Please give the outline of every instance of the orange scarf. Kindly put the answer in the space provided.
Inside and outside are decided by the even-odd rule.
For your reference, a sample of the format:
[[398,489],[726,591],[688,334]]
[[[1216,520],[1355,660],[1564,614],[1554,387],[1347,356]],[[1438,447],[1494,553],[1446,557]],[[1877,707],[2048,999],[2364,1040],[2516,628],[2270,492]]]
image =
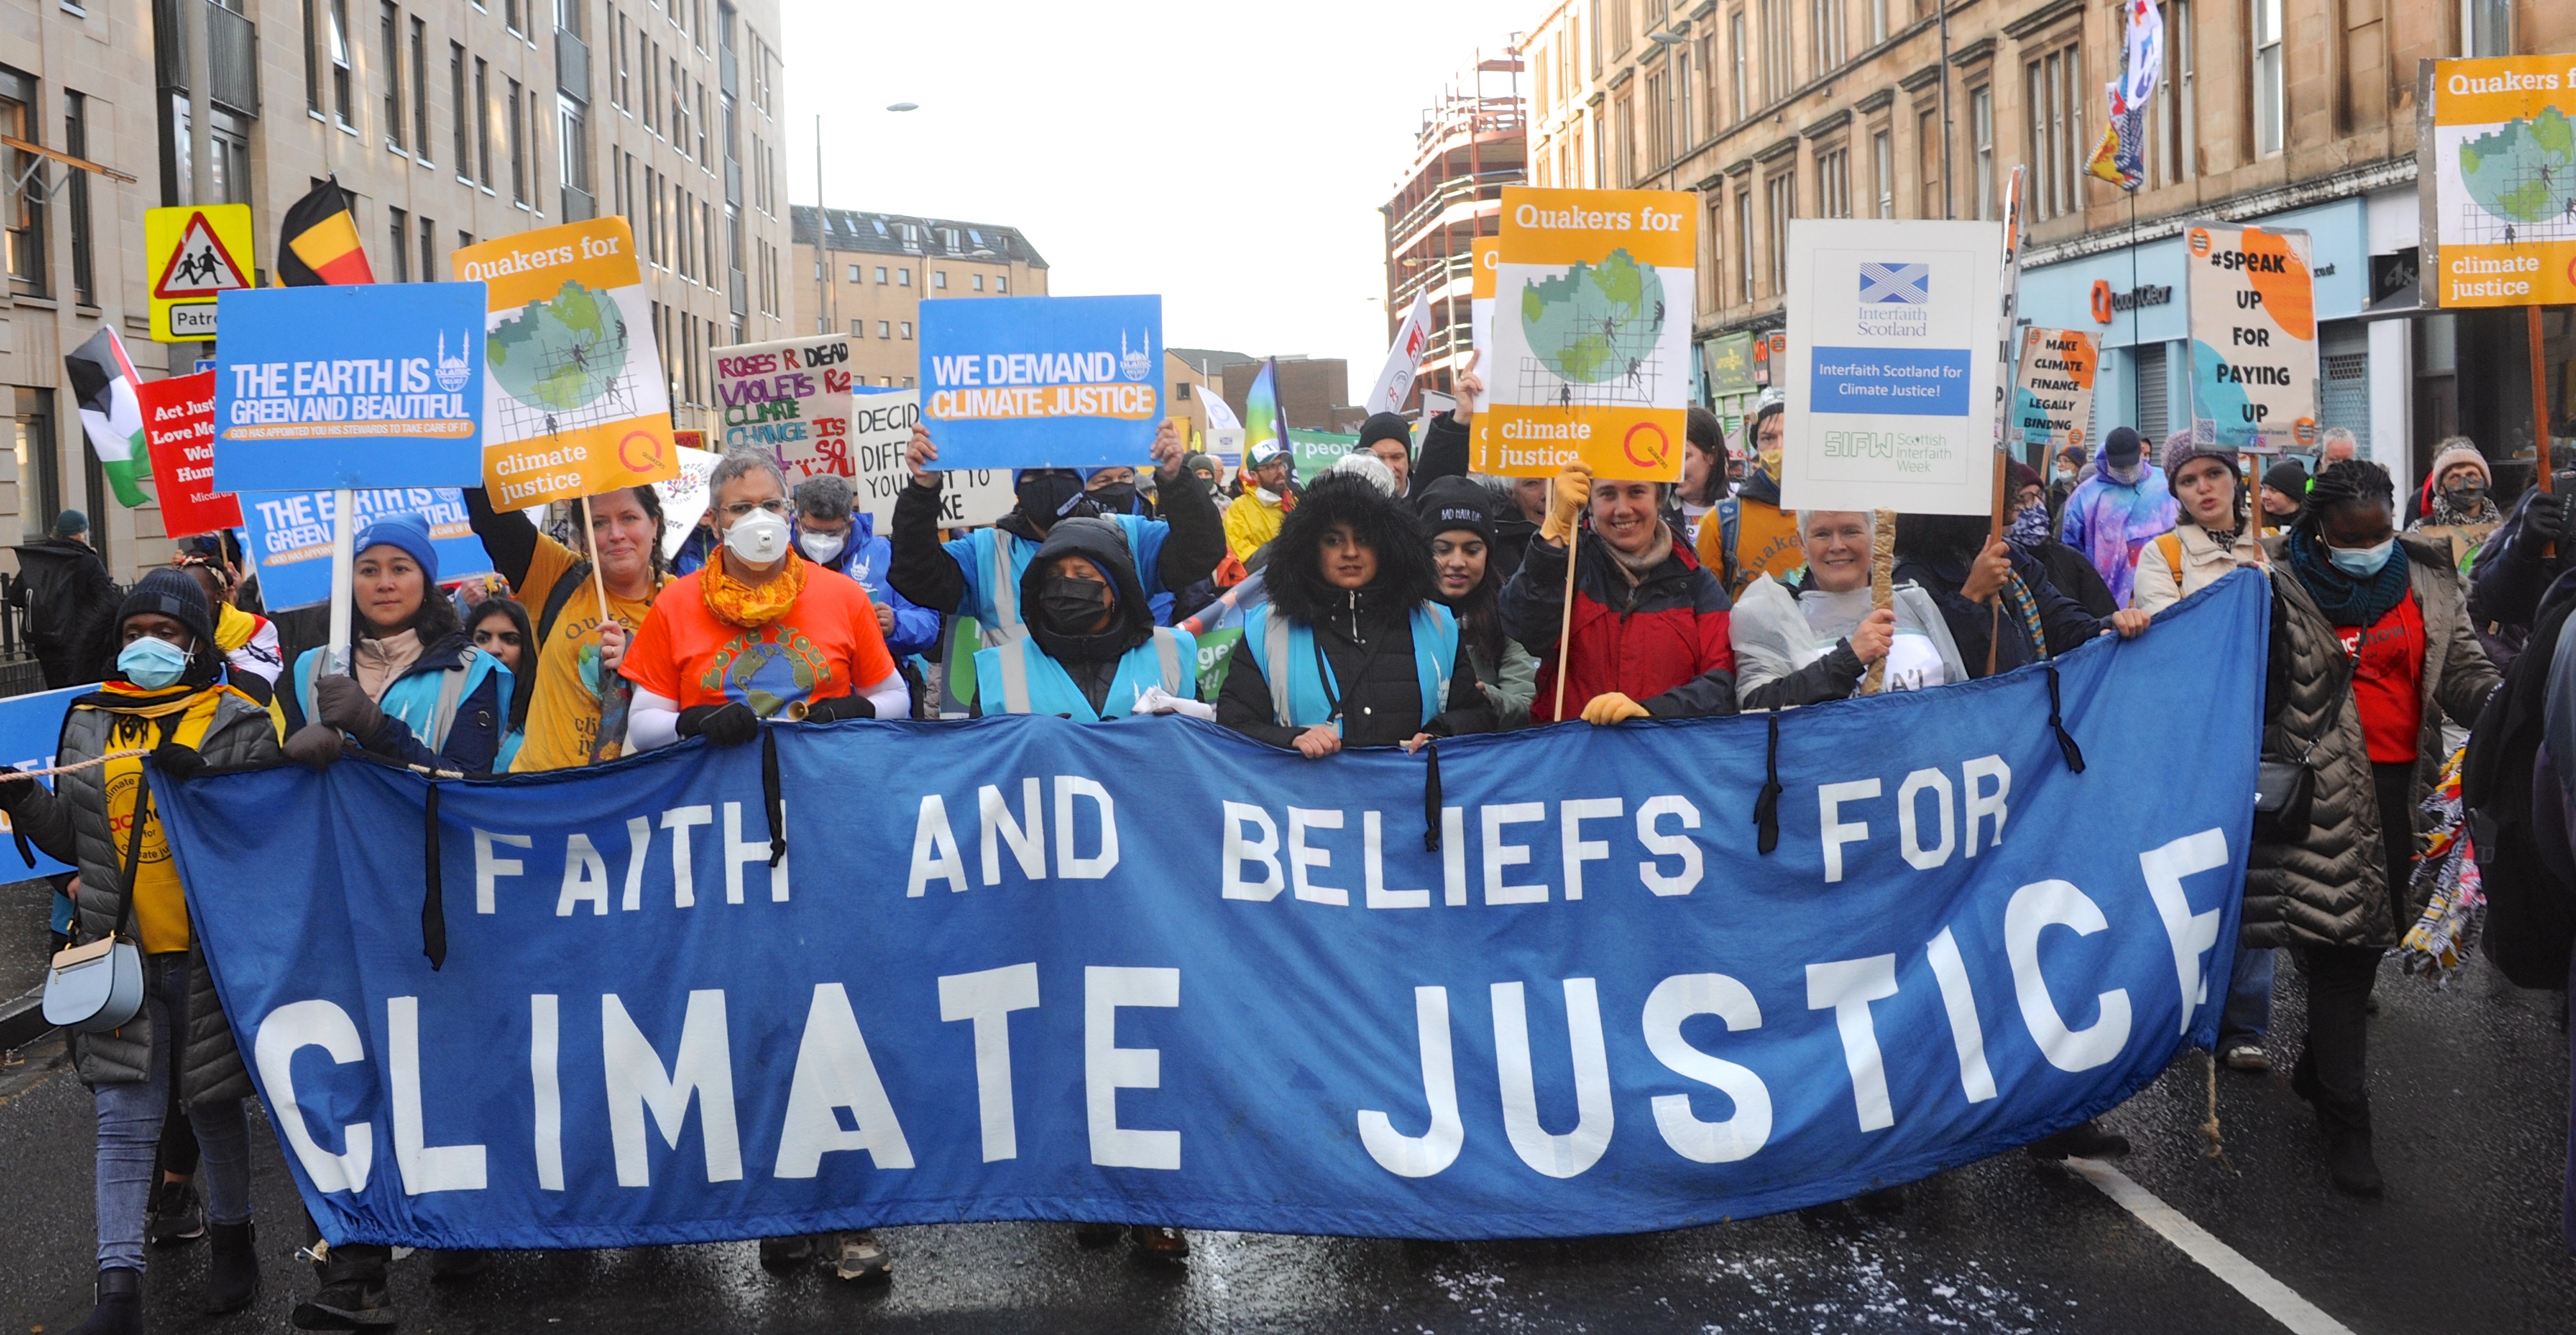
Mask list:
[[798,599],[806,585],[806,563],[790,553],[780,574],[763,585],[749,586],[729,576],[721,553],[700,569],[702,602],[709,612],[723,622],[744,629],[756,629],[784,617]]

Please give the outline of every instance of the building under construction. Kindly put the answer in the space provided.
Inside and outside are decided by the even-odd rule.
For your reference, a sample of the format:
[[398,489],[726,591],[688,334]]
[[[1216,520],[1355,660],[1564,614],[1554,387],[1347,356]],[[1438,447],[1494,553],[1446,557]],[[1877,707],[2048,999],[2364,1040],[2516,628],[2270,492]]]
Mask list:
[[1503,50],[1475,52],[1463,75],[1445,87],[1438,102],[1424,111],[1412,160],[1383,211],[1386,222],[1386,313],[1390,339],[1420,293],[1430,300],[1433,333],[1416,386],[1446,391],[1471,350],[1472,251],[1474,238],[1499,234],[1501,188],[1526,182],[1526,121],[1517,33]]

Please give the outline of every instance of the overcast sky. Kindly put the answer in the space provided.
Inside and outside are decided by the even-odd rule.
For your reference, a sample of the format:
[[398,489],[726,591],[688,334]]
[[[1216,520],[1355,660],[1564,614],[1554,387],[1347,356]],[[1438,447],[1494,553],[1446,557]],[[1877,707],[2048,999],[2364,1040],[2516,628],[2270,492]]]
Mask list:
[[[972,6],[857,0],[784,0],[788,143],[780,169],[794,203],[816,199],[815,116],[822,116],[822,191],[829,206],[934,216],[1020,227],[1050,266],[1050,292],[1060,295],[1162,293],[1168,342],[1244,352],[1346,357],[1355,393],[1385,355],[1382,205],[1410,160],[1420,115],[1481,47],[1492,53],[1545,12],[1541,0],[1308,0],[1296,5],[1115,0],[1107,4],[997,0]],[[909,114],[882,110],[897,100],[920,104]]]

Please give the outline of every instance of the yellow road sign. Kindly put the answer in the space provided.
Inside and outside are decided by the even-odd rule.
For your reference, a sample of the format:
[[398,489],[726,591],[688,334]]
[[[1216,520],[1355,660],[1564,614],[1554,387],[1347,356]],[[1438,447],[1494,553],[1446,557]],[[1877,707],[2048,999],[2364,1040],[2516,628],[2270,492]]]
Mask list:
[[150,292],[151,338],[164,342],[208,340],[216,338],[216,299],[222,291],[249,289],[255,282],[252,215],[248,204],[148,208],[145,221]]

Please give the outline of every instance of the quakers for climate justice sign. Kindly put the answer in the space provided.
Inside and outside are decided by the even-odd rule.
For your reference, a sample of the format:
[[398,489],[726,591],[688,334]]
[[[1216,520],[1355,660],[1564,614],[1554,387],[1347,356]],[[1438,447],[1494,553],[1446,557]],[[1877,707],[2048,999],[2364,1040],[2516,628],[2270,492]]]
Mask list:
[[[1178,716],[1086,726],[1051,717],[765,726],[763,743],[718,749],[699,740],[593,769],[437,784],[434,866],[422,849],[426,777],[366,760],[153,783],[219,992],[304,1200],[330,1240],[470,1248],[611,1248],[955,1220],[1085,1219],[1368,1237],[1561,1237],[1667,1229],[1839,1200],[2019,1146],[2118,1104],[2215,1032],[2232,962],[2254,788],[2267,599],[2260,575],[2241,571],[2195,595],[2136,641],[2105,637],[2052,662],[1970,685],[1836,702],[1779,715],[1552,728],[1446,740],[1426,848],[1427,757],[1380,747],[1313,762]],[[1777,726],[1777,848],[1761,855],[1752,825]],[[2149,716],[2129,703],[2185,678],[2208,686],[2196,709]],[[424,959],[424,903],[439,885],[444,967]],[[2179,754],[2205,758],[2189,783],[2136,785]]]

